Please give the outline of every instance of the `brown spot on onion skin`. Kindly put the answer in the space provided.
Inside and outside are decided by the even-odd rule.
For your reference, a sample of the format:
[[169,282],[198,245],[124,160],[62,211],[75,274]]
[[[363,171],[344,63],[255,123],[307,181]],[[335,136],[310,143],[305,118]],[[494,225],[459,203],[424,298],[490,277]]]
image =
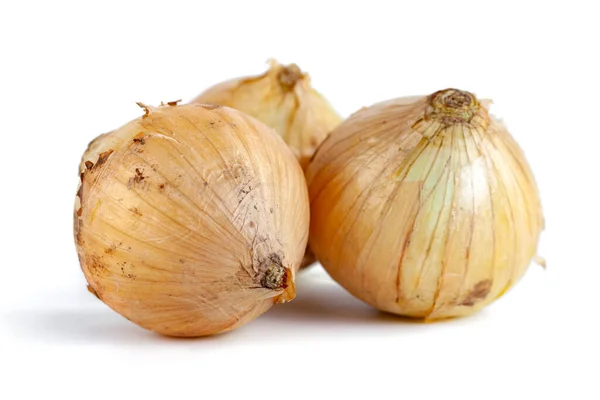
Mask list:
[[103,259],[95,254],[90,254],[92,255],[87,256],[84,262],[86,266],[87,271],[93,276],[105,276],[112,275],[112,273],[106,265]]
[[134,144],[135,143],[140,143],[138,144],[144,145],[145,143],[145,139],[144,134],[143,132],[139,132],[133,139]]
[[135,173],[133,177],[129,178],[128,185],[128,189],[130,190],[133,188],[139,187],[142,183],[147,177],[143,175],[142,171],[141,171],[137,168],[135,168]]
[[105,163],[108,158],[113,152],[113,150],[111,149],[101,153],[100,154],[98,160],[95,165],[96,168],[100,166]]
[[118,244],[113,244],[108,248],[105,249],[104,252],[109,255],[114,253],[117,248],[122,245],[122,242],[117,245]]
[[[91,160],[86,160],[84,164],[86,168],[87,171],[91,171],[95,170],[99,167],[104,164],[113,152],[113,150],[111,149],[104,152],[100,153],[95,165]],[[83,184],[84,177],[84,173],[86,172],[82,172],[80,175],[80,179]]]
[[493,281],[491,279],[487,279],[477,283],[470,292],[460,304],[464,306],[472,306],[476,303],[485,299],[491,290]]

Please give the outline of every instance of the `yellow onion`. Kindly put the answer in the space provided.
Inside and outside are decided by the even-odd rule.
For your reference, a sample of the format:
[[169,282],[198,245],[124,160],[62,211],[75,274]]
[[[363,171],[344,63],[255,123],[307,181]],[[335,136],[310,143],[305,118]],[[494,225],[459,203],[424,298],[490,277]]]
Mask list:
[[[303,169],[307,166],[316,149],[332,129],[339,125],[342,119],[326,100],[311,85],[310,77],[295,64],[284,66],[271,59],[269,71],[259,76],[238,78],[220,83],[208,89],[193,100],[194,103],[209,103],[222,105],[234,108],[254,117],[276,130],[296,155]],[[316,260],[308,248],[302,266],[308,266]]]
[[142,327],[171,336],[201,336],[231,330],[255,318],[276,303],[291,300],[295,295],[294,278],[303,256],[308,234],[309,215],[307,191],[302,170],[290,150],[272,129],[243,113],[224,107],[196,104],[179,106],[171,103],[157,108],[145,106],[145,115],[92,142],[84,155],[81,167],[81,181],[75,204],[75,239],[80,262],[91,292],[120,314]]
[[312,87],[309,75],[301,71],[296,64],[284,66],[271,59],[269,71],[259,76],[238,78],[220,83],[208,89],[191,102],[218,104],[234,108],[254,117],[276,130],[293,151],[304,169],[317,148],[330,131],[341,122],[341,118],[324,98]]
[[331,133],[318,150],[306,173],[311,207],[310,246],[330,275],[353,295],[382,310],[406,316],[437,319],[473,313],[501,296],[521,277],[535,255],[543,223],[540,201],[534,178],[521,150],[501,122],[488,114],[487,104],[470,93],[454,89],[447,89],[422,97],[401,98],[380,103],[358,111]]

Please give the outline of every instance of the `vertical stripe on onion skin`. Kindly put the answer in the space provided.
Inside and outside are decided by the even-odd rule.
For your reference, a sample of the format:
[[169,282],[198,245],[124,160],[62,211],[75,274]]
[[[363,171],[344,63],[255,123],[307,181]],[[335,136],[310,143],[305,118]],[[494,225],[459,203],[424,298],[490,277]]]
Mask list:
[[519,280],[535,255],[540,234],[543,228],[543,217],[535,180],[522,152],[502,123],[488,114],[487,103],[464,91],[449,88],[427,96],[395,99],[361,109],[332,131],[315,155],[306,172],[311,206],[310,246],[329,274],[352,294],[379,309],[393,313],[432,320],[471,314],[498,298]]
[[217,106],[168,104],[157,108],[144,106],[147,114],[91,143],[81,162],[81,181],[75,204],[75,239],[80,262],[91,292],[124,317],[145,328],[170,336],[203,336],[231,330],[257,317],[277,302],[290,301],[295,295],[294,278],[303,256],[308,235],[309,212],[307,191],[302,170],[290,150],[274,131],[258,121],[235,110]]

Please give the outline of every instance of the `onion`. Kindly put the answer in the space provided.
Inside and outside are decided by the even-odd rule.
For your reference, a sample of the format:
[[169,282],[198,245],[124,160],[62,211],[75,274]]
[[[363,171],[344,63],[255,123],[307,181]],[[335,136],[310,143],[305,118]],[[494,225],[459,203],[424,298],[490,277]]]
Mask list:
[[352,294],[379,309],[406,316],[437,319],[473,313],[501,296],[519,280],[534,257],[544,221],[534,178],[521,150],[501,122],[488,114],[487,106],[470,93],[449,88],[428,96],[394,99],[358,111],[331,133],[318,150],[307,171],[311,209],[310,246],[329,274]]
[[117,312],[142,327],[170,336],[203,336],[231,330],[255,318],[276,303],[291,300],[295,295],[294,278],[303,256],[308,234],[309,215],[307,192],[303,172],[290,150],[275,132],[255,119],[229,108],[197,104],[180,106],[170,103],[157,108],[144,106],[147,114],[92,142],[82,161],[81,180],[75,207],[75,239],[80,262],[91,292]]
[[271,59],[269,69],[264,75],[239,78],[220,83],[208,89],[193,100],[193,102],[218,104],[234,108],[254,117],[276,130],[293,151],[304,169],[316,149],[331,130],[341,123],[341,118],[324,98],[311,85],[310,77],[295,64],[284,66]]

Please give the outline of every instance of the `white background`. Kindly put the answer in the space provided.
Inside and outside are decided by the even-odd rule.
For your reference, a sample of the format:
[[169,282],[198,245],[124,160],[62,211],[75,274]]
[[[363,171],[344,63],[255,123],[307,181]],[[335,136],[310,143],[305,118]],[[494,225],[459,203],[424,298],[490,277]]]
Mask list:
[[[598,259],[600,109],[599,14],[592,1],[532,2],[377,2],[275,1],[113,2],[5,1],[0,2],[0,234],[0,399],[241,398],[514,399],[537,398],[599,399],[600,352],[597,299],[600,263]],[[337,287],[318,266],[299,277],[297,298],[230,334],[195,340],[167,339],[146,331],[123,319],[87,293],[72,241],[72,210],[80,155],[92,138],[141,115],[136,100],[151,104],[180,99],[188,100],[208,86],[225,79],[262,72],[271,56],[285,63],[295,62],[312,75],[313,83],[344,116],[380,100],[456,87],[494,100],[493,112],[503,118],[526,154],[539,182],[547,223],[539,251],[548,261],[547,271],[533,264],[523,280],[506,296],[474,317],[433,324],[412,323],[378,313]]]

